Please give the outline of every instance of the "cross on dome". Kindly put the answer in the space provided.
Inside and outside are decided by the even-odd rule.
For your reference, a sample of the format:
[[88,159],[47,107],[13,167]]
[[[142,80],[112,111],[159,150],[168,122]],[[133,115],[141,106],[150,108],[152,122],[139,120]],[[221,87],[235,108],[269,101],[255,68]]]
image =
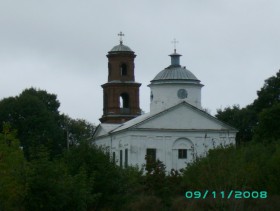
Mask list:
[[179,43],[175,38],[174,38],[172,42],[174,46],[174,53],[176,53],[176,44]]
[[120,44],[124,43],[123,42],[122,38],[124,35],[121,31],[118,35],[120,38]]

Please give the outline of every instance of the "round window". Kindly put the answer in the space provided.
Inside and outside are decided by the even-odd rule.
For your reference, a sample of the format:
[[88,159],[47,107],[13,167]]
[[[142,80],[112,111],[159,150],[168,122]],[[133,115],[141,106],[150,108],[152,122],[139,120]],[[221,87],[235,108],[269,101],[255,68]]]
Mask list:
[[177,93],[178,98],[183,99],[187,98],[188,94],[186,90],[184,89],[179,89]]

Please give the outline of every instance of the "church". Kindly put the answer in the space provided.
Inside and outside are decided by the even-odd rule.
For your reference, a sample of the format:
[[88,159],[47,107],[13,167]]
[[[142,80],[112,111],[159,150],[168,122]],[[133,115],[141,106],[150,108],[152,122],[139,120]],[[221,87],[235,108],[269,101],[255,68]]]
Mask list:
[[180,64],[180,59],[181,55],[177,53],[175,48],[171,56],[171,64],[160,72],[153,78],[148,86],[150,87],[150,112],[142,114],[139,105],[139,89],[142,84],[135,81],[135,69],[134,60],[136,56],[134,52],[127,46],[123,44],[122,38],[123,34],[120,33],[120,43],[111,49],[107,54],[108,62],[108,81],[102,85],[103,91],[103,114],[100,119],[100,123],[96,129],[94,135],[94,143],[107,149],[111,154],[113,159],[120,167],[134,166],[136,165],[141,166],[147,162],[158,160],[162,161],[166,166],[167,172],[172,169],[179,170],[185,167],[197,157],[206,156],[208,150],[220,146],[235,145],[236,129],[220,121],[203,110],[201,103],[201,90],[203,86],[198,78],[190,71]]

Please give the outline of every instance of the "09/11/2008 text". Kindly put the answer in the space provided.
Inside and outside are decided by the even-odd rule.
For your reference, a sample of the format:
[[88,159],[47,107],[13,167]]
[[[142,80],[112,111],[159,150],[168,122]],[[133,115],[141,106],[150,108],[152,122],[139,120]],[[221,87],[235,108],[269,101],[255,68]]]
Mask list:
[[228,199],[232,199],[230,198],[237,199],[247,199],[251,198],[256,199],[260,198],[261,199],[265,199],[269,196],[268,195],[267,191],[241,191],[235,190],[227,191],[212,191],[206,190],[204,191],[186,191],[185,195],[187,199],[199,199],[212,198],[217,199],[215,198]]

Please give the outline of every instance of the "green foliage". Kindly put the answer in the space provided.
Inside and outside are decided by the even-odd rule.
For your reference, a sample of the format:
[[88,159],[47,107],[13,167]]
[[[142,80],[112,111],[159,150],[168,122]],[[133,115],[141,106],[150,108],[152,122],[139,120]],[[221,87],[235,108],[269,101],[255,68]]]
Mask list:
[[85,120],[81,119],[72,119],[69,117],[65,115],[63,115],[61,116],[63,128],[66,134],[67,139],[68,147],[73,146],[78,144],[82,141],[91,140],[93,137],[95,126]]
[[[0,125],[4,127],[4,132],[0,136],[0,209],[11,210],[87,210],[89,206],[97,203],[99,195],[92,191],[94,180],[94,175],[87,175],[85,168],[78,168],[73,174],[72,166],[63,159],[62,153],[67,144],[66,130],[69,134],[73,144],[78,144],[81,140],[91,138],[94,129],[93,125],[83,120],[73,120],[70,118],[59,114],[58,108],[60,104],[57,100],[55,95],[49,94],[45,91],[38,90],[31,88],[23,91],[19,96],[7,98],[0,101]],[[17,133],[10,128],[17,128]],[[28,160],[24,159],[23,152]],[[20,142],[15,138],[17,136]]]
[[258,142],[272,142],[278,140],[280,136],[280,103],[276,103],[278,104],[275,104],[271,107],[263,110],[259,115],[259,122],[256,128],[254,136],[254,140]]
[[58,110],[59,104],[55,96],[57,95],[49,94],[45,91],[38,90],[31,88],[23,91],[20,95],[16,97],[4,99],[0,102],[0,126],[5,122],[9,122],[13,128],[17,128],[18,132],[18,136],[20,143],[23,148],[25,156],[29,159],[30,150],[36,150],[37,145],[43,145],[49,149],[52,156],[62,153],[62,148],[66,146],[66,142],[63,138],[63,131],[60,125],[60,118]]
[[216,117],[220,120],[225,122],[237,128],[239,131],[236,138],[237,144],[250,141],[254,139],[256,141],[266,140],[267,141],[279,137],[279,109],[278,109],[280,102],[280,69],[276,74],[276,76],[273,76],[265,80],[264,86],[257,92],[258,98],[251,104],[242,109],[238,106],[228,107],[223,110],[217,110],[217,114]]
[[146,173],[144,177],[145,192],[160,199],[160,207],[164,207],[162,208],[169,210],[171,205],[173,197],[177,194],[183,193],[181,190],[181,176],[179,172],[173,169],[172,170],[169,175],[168,173],[167,175],[165,164],[159,160],[154,161],[150,159],[149,160],[149,156],[146,156],[147,163],[145,164]]
[[140,193],[142,194],[137,195],[134,199],[130,201],[125,205],[123,210],[134,211],[142,211],[144,210],[151,211],[166,210],[163,204],[161,199],[159,197],[152,195],[148,195],[144,193]]
[[64,178],[64,173],[59,166],[54,160],[52,161],[49,160],[49,155],[46,149],[41,146],[39,150],[38,148],[35,155],[31,155],[33,159],[29,162],[29,166],[28,171],[26,176],[27,178],[27,184],[28,190],[25,203],[27,210],[57,210],[61,209],[64,205],[64,199],[63,195],[65,191],[63,188]]
[[53,159],[51,160],[46,148],[42,147],[37,151],[36,158],[31,160],[28,165],[28,170],[26,176],[27,194],[25,200],[25,206],[26,210],[87,210],[87,207],[97,201],[98,195],[91,194],[91,187],[93,183],[93,177],[88,177],[84,169],[80,168],[75,174],[69,174],[69,167],[64,163],[62,159]]
[[[193,163],[188,165],[183,175],[183,181],[187,189],[195,189],[199,190],[207,187],[208,189],[227,188],[231,186],[227,182],[232,182],[228,177],[233,177],[236,172],[236,167],[231,159],[234,154],[234,147],[226,148],[221,147],[214,150],[209,151],[208,156],[203,158],[199,158]],[[225,156],[228,159],[224,159]],[[238,178],[241,180],[243,178]],[[215,170],[219,169],[219,171]]]
[[[272,188],[273,183],[275,188],[275,176],[274,172],[279,172],[279,165],[275,165],[280,158],[279,155],[279,149],[280,145],[278,144],[265,145],[252,143],[247,146],[244,146],[240,148],[231,147],[225,148],[221,147],[210,151],[207,157],[198,159],[197,161],[189,165],[185,170],[183,176],[183,183],[187,190],[204,190],[207,186],[207,189],[219,191],[240,190],[262,190],[273,191],[273,189],[269,189],[268,187]],[[279,192],[279,183],[277,189]]]
[[96,194],[100,196],[97,203],[95,203],[93,208],[99,208],[103,206],[113,207],[117,207],[121,206],[125,198],[126,187],[124,174],[122,174],[122,170],[111,161],[109,154],[104,153],[104,151],[92,145],[87,141],[83,141],[78,145],[73,147],[65,153],[65,163],[69,166],[70,174],[75,174],[82,168],[85,172],[88,178],[93,177],[97,182],[92,185],[89,185],[90,191],[91,193]]
[[272,144],[273,148],[275,148],[275,151],[270,158],[269,157],[267,168],[266,166],[267,174],[267,180],[270,182],[268,183],[267,184],[267,189],[270,190],[270,193],[280,195],[280,179],[279,181],[280,175],[280,144]]
[[194,191],[199,190],[204,192],[206,190],[219,192],[220,191],[224,191],[228,193],[230,190],[251,191],[267,191],[268,197],[265,201],[263,200],[251,199],[237,200],[219,199],[213,200],[212,197],[201,200],[195,199],[183,200],[182,198],[174,199],[173,210],[180,210],[184,207],[188,210],[231,210],[235,209],[240,210],[278,210],[280,206],[279,202],[280,186],[279,178],[280,174],[280,144],[276,142],[264,144],[253,142],[239,148],[231,147],[225,148],[221,147],[210,151],[207,157],[201,158],[188,166],[183,173],[182,184],[186,192],[187,190]]
[[19,146],[19,141],[15,138],[16,134],[16,131],[11,129],[10,124],[4,124],[3,129],[3,133],[0,133],[0,210],[20,210],[26,193],[24,178],[22,175],[24,175],[26,162],[24,158],[23,153]]
[[[165,179],[166,175],[165,174],[165,165],[159,160],[154,161],[156,162],[149,161],[147,162],[146,167],[146,171],[147,171],[145,176],[146,180],[145,181],[147,190],[155,192],[157,194],[161,195],[164,190],[163,188],[166,186],[164,184],[166,180]],[[146,158],[147,160],[149,159],[147,158]]]
[[23,91],[19,96],[7,98],[0,101],[0,126],[2,126],[4,122],[9,122],[13,128],[17,128],[18,132],[18,137],[23,148],[26,158],[30,159],[30,154],[37,150],[38,146],[41,145],[47,148],[52,158],[53,157],[59,155],[63,152],[64,149],[70,145],[76,145],[82,140],[92,138],[95,126],[84,120],[79,119],[75,120],[65,115],[60,115],[58,109],[60,105],[56,95],[47,93],[46,91],[38,90],[31,88]]
[[225,108],[224,110],[217,110],[217,112],[216,117],[220,120],[229,124],[234,127],[238,129],[240,131],[237,133],[236,140],[237,144],[239,144],[243,142],[247,142],[251,140],[253,135],[253,130],[257,120],[257,118],[256,114],[253,109],[249,106],[246,107],[241,109],[238,105],[233,105],[235,106]]
[[255,100],[253,104],[254,108],[257,112],[258,113],[262,111],[264,109],[269,108],[275,104],[280,103],[280,69],[276,74],[276,76],[273,76],[265,80],[264,86],[260,89],[262,90],[257,91],[258,98]]

